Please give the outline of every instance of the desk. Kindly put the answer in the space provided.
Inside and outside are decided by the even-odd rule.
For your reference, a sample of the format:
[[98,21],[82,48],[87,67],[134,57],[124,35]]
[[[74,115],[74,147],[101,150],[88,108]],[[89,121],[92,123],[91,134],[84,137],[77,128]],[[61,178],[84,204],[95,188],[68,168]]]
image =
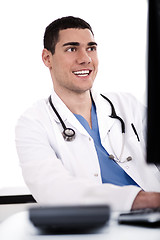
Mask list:
[[23,211],[35,204],[35,201],[32,196],[30,192],[27,187],[20,186],[18,187],[12,187],[0,188],[0,222],[5,220],[5,219],[11,215],[16,213],[20,211]]
[[34,227],[28,218],[28,211],[22,211],[24,212],[17,213],[13,215],[6,220],[0,224],[0,238],[3,240],[15,240],[13,239],[20,240],[50,240],[54,239],[59,240],[135,240],[139,239],[144,240],[160,240],[160,228],[154,229],[155,228],[135,227],[136,226],[119,225],[117,222],[117,214],[112,214],[109,224],[105,226],[91,232],[84,234],[83,233],[79,234],[73,234],[61,235],[63,234],[48,235],[40,233],[38,229]]

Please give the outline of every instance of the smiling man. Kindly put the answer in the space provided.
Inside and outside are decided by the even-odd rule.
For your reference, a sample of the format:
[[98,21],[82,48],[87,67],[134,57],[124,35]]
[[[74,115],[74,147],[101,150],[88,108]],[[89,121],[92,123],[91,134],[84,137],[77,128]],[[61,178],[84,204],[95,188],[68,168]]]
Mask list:
[[52,54],[50,50],[47,50],[47,46],[43,49],[42,57],[45,64],[50,70],[55,92],[73,113],[82,115],[88,122],[91,127],[91,106],[90,89],[91,89],[98,70],[97,45],[98,44],[94,41],[94,37],[90,29],[80,29],[70,28],[68,29],[60,30],[57,44],[56,45],[54,54]]
[[44,36],[44,48],[42,54],[43,63],[49,68],[53,84],[53,91],[49,98],[39,101],[21,116],[16,127],[16,144],[22,170],[25,181],[37,202],[47,204],[93,204],[106,203],[110,205],[113,210],[126,210],[149,207],[156,207],[160,206],[160,173],[156,166],[148,167],[145,162],[145,116],[143,106],[137,102],[135,98],[129,94],[109,93],[102,95],[94,91],[92,87],[98,70],[97,46],[91,26],[82,19],[73,17],[64,17],[53,22],[47,27]]

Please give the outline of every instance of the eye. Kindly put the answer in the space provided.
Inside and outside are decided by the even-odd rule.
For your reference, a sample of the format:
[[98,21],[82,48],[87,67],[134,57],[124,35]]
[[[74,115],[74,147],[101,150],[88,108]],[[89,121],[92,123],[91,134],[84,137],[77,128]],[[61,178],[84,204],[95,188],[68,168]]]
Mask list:
[[98,50],[97,49],[97,47],[95,46],[91,46],[93,47],[90,47],[86,50],[90,52]]
[[76,50],[76,48],[74,47],[69,47],[71,48],[67,48],[66,51],[67,52],[75,52]]

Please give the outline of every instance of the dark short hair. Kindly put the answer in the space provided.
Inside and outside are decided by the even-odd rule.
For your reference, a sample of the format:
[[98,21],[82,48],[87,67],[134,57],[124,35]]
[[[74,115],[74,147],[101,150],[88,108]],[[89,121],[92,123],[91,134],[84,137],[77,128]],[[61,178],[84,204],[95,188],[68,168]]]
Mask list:
[[55,47],[58,41],[59,37],[59,31],[62,30],[70,28],[81,29],[86,29],[86,28],[90,30],[93,35],[94,35],[91,27],[87,22],[80,18],[75,17],[71,16],[66,16],[68,17],[63,17],[58,19],[54,21],[46,27],[46,31],[45,29],[43,44],[44,42],[44,48],[45,48],[51,52],[53,55],[55,52]]

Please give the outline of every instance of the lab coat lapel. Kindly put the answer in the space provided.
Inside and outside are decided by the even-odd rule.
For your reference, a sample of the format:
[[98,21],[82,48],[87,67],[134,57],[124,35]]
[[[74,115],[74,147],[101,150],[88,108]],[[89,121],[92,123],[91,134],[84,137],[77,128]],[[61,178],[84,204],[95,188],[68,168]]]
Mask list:
[[98,94],[92,90],[92,96],[96,106],[97,115],[99,128],[100,136],[103,142],[107,135],[109,130],[110,130],[113,125],[115,121],[116,120],[110,117],[111,113],[111,107],[109,103],[104,99],[102,97],[98,92]]
[[[74,115],[67,107],[54,91],[53,90],[51,97],[53,103],[55,107],[62,119],[66,126],[66,127],[70,127],[74,129],[76,131],[78,130],[81,134],[89,136],[88,132],[85,129],[80,123]],[[54,119],[57,123],[61,124],[60,121],[55,113],[52,110],[52,114]]]
[[[103,99],[101,95],[93,90],[92,91],[92,96],[96,106],[100,136],[101,137],[102,145],[111,152],[112,152],[112,150],[108,141],[108,133],[114,125],[116,127],[117,131],[116,131],[114,135],[112,130],[112,140],[112,141],[117,152],[117,156],[120,153],[121,149],[121,143],[117,142],[117,139],[121,139],[121,127],[119,121],[114,119],[110,117],[111,113],[111,107],[109,103],[104,99]],[[51,97],[53,103],[62,119],[66,125],[66,127],[70,127],[84,135],[89,136],[88,132],[85,129],[80,123],[74,115],[66,106],[53,90]],[[53,118],[54,118],[57,123],[61,124],[58,118],[54,112],[52,111]],[[117,110],[116,108],[117,112],[118,114],[118,108]],[[117,125],[118,125],[118,129],[117,130]]]
[[[103,98],[100,94],[96,95],[93,90],[93,92],[92,93],[94,101],[95,101],[98,119],[99,129],[101,140],[101,142],[103,146],[107,151],[110,155],[115,153],[119,158],[121,152],[122,146],[122,137],[121,126],[120,121],[119,121],[116,119],[110,117],[111,113],[111,106],[108,101]],[[119,113],[118,108],[115,105],[116,112],[118,116]],[[113,152],[112,146],[114,146],[114,153]],[[109,98],[111,101],[113,100]],[[108,138],[108,134],[110,134],[109,136]],[[109,138],[110,136],[110,140],[109,142]]]

